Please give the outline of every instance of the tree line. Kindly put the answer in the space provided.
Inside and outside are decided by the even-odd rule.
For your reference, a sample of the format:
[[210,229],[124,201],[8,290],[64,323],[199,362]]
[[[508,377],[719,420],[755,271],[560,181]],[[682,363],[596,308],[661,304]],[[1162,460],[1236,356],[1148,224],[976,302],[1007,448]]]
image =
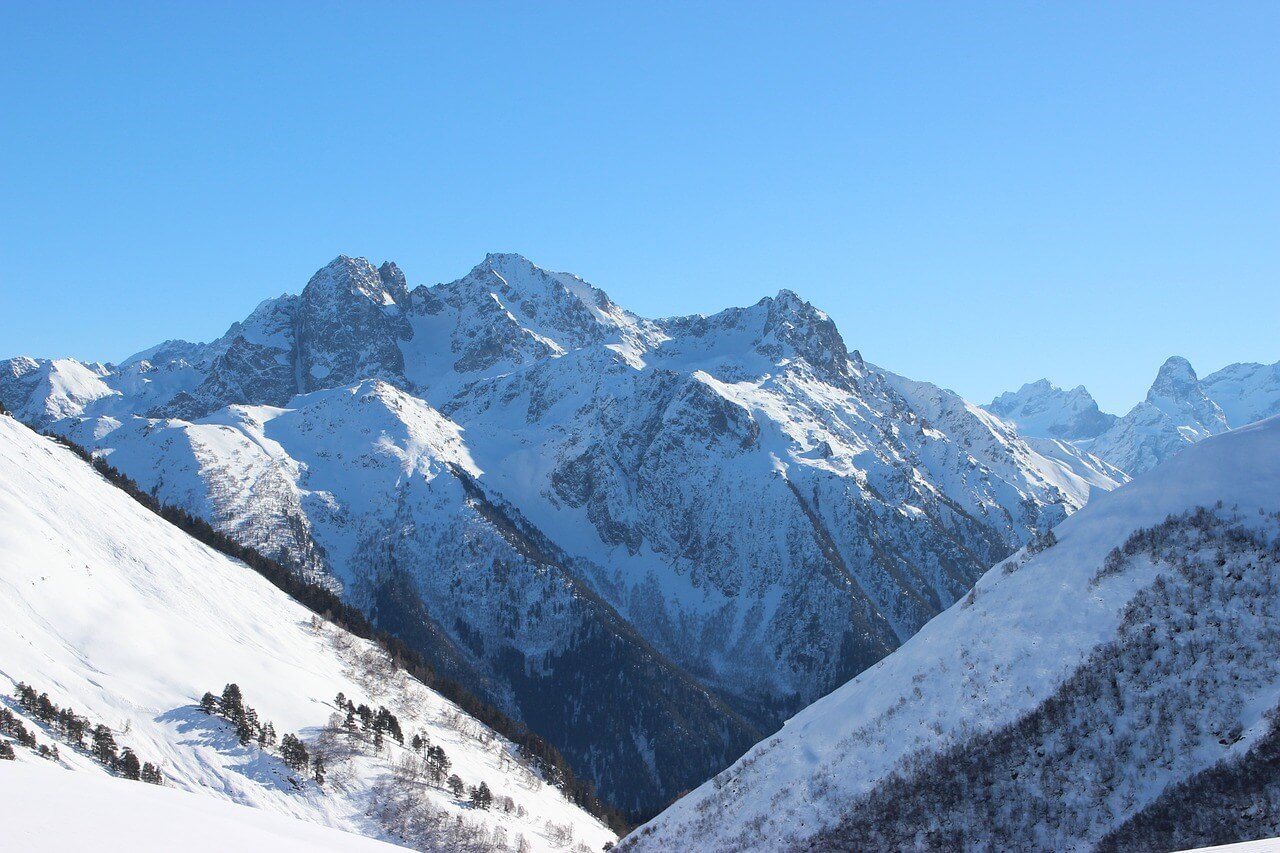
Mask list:
[[[118,744],[111,729],[103,723],[95,724],[69,707],[63,708],[54,703],[47,694],[23,682],[16,685],[16,702],[20,708],[45,725],[67,745],[80,752],[91,756],[112,773],[127,779],[161,785],[164,781],[163,773],[158,764],[141,760],[131,747]],[[0,708],[0,730],[12,736],[22,745],[51,760],[60,760],[58,746],[38,745],[35,735],[7,708]],[[0,758],[14,758],[11,744],[5,743],[6,749],[0,749]]]

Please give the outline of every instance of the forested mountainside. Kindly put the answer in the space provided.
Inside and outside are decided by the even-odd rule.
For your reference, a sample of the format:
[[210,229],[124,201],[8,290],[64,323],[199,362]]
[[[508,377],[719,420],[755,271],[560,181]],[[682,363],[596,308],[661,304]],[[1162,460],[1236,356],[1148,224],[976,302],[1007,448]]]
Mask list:
[[116,365],[14,358],[0,364],[0,399],[21,417],[94,449],[152,493],[330,588],[429,657],[434,665],[550,739],[608,800],[634,814],[650,813],[723,767],[788,715],[878,661],[968,590],[981,572],[1124,478],[1078,447],[1024,440],[1001,419],[937,387],[891,374],[850,351],[829,317],[790,291],[714,315],[652,320],[636,316],[576,276],[545,271],[517,255],[492,255],[457,282],[411,289],[397,266],[341,256],[316,274],[300,293],[267,300],[214,343],[169,341]]
[[72,451],[0,414],[0,757],[183,790],[428,851],[599,848],[615,834],[568,798],[552,766],[541,755],[508,739],[414,677],[382,645],[354,635],[290,597],[252,569],[196,541],[108,481]]
[[879,664],[794,717],[778,733],[618,845],[629,852],[678,849],[739,850],[956,849],[987,850],[1168,850],[1280,834],[1280,777],[1274,760],[1280,725],[1280,417],[1201,441],[1089,506],[985,574],[970,593]]

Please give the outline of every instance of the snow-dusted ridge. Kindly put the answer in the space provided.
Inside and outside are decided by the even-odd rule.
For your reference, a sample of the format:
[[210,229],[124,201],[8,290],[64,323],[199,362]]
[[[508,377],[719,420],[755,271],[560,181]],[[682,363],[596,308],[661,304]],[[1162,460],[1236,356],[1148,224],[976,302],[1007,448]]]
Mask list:
[[[521,836],[535,849],[563,849],[568,834],[596,850],[614,835],[531,769],[512,745],[394,666],[379,648],[322,621],[247,567],[196,542],[114,487],[68,450],[0,415],[0,693],[12,696],[17,682],[26,682],[93,721],[105,723],[142,758],[159,764],[172,787],[344,830],[428,849],[444,849],[463,836],[481,847],[504,850]],[[442,789],[412,778],[413,751],[389,740],[379,749],[331,729],[339,690],[358,704],[384,705],[398,716],[406,738],[420,732],[447,751],[454,772],[472,787],[484,781],[501,803],[492,810],[477,809]],[[323,785],[295,778],[275,755],[238,743],[226,722],[197,708],[201,695],[231,682],[239,684],[247,701],[282,734],[296,731],[312,749],[328,755],[328,777]],[[97,761],[62,744],[60,764],[82,773],[103,773]],[[9,702],[46,746],[57,742],[52,732]],[[47,762],[19,746],[20,762]]]
[[[1280,669],[1273,654],[1280,645],[1280,563],[1280,416],[1201,441],[1111,494],[1100,496],[1056,528],[1057,544],[1035,554],[1024,551],[990,569],[963,601],[937,617],[889,657],[801,712],[722,774],[685,797],[619,845],[630,852],[695,848],[714,851],[932,848],[963,849],[1166,849],[1276,834],[1274,803],[1280,802],[1280,784],[1273,771],[1246,775],[1250,767],[1269,766],[1280,737],[1268,714],[1280,710]],[[1235,793],[1219,806],[1214,769]]]

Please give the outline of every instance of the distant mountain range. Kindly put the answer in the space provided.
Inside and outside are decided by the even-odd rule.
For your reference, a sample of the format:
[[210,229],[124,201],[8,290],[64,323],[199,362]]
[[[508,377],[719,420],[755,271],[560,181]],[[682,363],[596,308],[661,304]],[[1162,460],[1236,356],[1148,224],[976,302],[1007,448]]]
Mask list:
[[1081,408],[1066,437],[1024,437],[1007,421],[938,387],[892,374],[851,351],[828,316],[790,291],[712,316],[639,318],[575,275],[545,271],[518,255],[494,254],[456,282],[411,288],[397,266],[341,256],[315,274],[299,294],[271,298],[213,343],[165,342],[116,365],[18,357],[0,363],[0,400],[22,419],[91,447],[149,491],[344,596],[451,676],[552,741],[609,801],[635,814],[650,813],[716,772],[795,711],[878,662],[965,593],[981,573],[1127,477],[1079,444],[1101,417]]
[[1200,380],[1188,360],[1177,356],[1169,358],[1161,367],[1145,399],[1122,418],[1102,412],[1083,385],[1066,392],[1043,379],[997,397],[985,408],[1012,423],[1024,437],[1063,440],[1096,456],[1131,476],[1143,473],[1196,441],[1280,413],[1280,363],[1269,365],[1250,363],[1233,364]]

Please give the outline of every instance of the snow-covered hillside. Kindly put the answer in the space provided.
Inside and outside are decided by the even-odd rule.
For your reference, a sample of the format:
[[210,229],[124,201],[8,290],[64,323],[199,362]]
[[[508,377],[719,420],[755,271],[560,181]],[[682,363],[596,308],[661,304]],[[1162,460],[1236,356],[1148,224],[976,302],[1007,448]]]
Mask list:
[[98,451],[146,488],[337,591],[422,651],[441,669],[548,738],[610,801],[634,813],[651,811],[721,768],[787,715],[880,659],[965,592],[983,570],[1123,478],[1086,453],[1022,438],[1002,420],[941,389],[895,376],[850,351],[830,318],[790,290],[716,315],[651,320],[636,316],[578,277],[544,270],[517,255],[494,254],[456,282],[410,289],[398,267],[342,256],[315,274],[301,293],[269,300],[208,345],[169,341],[115,366],[13,359],[0,365],[0,399],[14,411]]
[[73,773],[42,762],[0,765],[0,802],[4,802],[4,841],[14,849],[44,851],[48,853],[78,853],[89,850],[125,849],[139,853],[224,853],[228,850],[267,851],[274,853],[393,853],[401,848],[386,843],[202,795],[147,786],[99,774]]
[[[168,785],[315,823],[429,849],[516,849],[523,841],[534,849],[565,849],[579,842],[596,851],[613,834],[540,777],[509,743],[392,664],[386,653],[313,615],[247,567],[201,545],[111,485],[73,453],[0,415],[0,688],[6,706],[43,746],[61,745],[59,763],[79,772],[104,774],[103,764],[58,738],[53,727],[14,700],[18,683],[26,682],[59,706],[109,728],[118,744],[161,768]],[[246,703],[281,736],[293,732],[327,764],[323,785],[281,761],[280,752],[239,741],[229,722],[200,710],[204,692],[220,693],[228,683],[239,685]],[[467,795],[430,782],[411,742],[416,735],[445,750],[454,773],[471,789],[485,783],[494,796],[490,808],[474,808]],[[398,720],[405,745],[355,726],[345,727],[339,692],[355,704],[387,708]],[[16,751],[22,761],[50,761],[21,746]]]
[[1280,417],[1201,441],[1124,487],[1098,498],[1056,528],[1056,545],[1045,541],[994,566],[963,600],[938,617],[888,658],[786,722],[785,728],[621,843],[627,851],[923,849],[1165,850],[1277,835],[1280,826],[1280,554]]

